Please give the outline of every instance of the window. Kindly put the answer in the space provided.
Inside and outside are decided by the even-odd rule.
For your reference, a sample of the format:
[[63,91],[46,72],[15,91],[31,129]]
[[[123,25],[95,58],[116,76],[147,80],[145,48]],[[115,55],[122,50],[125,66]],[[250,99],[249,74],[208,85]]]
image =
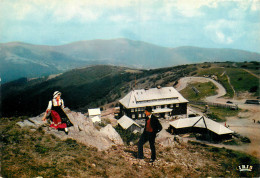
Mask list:
[[132,118],[134,119],[135,118],[135,114],[132,114]]
[[134,109],[131,109],[131,112],[135,112]]
[[179,104],[176,104],[176,107],[179,107]]

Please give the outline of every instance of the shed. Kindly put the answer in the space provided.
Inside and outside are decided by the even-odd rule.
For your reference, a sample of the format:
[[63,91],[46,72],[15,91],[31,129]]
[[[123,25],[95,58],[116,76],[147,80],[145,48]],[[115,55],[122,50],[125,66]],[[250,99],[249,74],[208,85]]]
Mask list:
[[94,123],[98,122],[96,123],[101,123],[101,118],[99,116],[95,116],[91,118],[92,122]]
[[99,116],[97,117],[101,118],[101,112],[100,108],[94,108],[92,109],[88,109],[88,114],[90,119],[91,119],[96,116]]
[[125,115],[121,117],[118,121],[119,126],[120,126],[125,130],[127,130],[131,132],[138,133],[136,132],[141,132],[141,128],[142,129],[140,125],[138,124],[133,120]]
[[176,120],[169,123],[173,133],[178,134],[191,132],[196,133],[208,133],[214,139],[220,139],[231,138],[234,131],[231,130],[223,125],[212,120],[203,116],[200,116],[196,117],[181,119]]

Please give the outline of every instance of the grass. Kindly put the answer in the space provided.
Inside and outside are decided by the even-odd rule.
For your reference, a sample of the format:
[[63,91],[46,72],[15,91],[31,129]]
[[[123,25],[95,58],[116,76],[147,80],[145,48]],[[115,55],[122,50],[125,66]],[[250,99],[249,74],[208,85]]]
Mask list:
[[[231,117],[238,116],[238,113],[241,112],[241,109],[236,110],[232,110],[228,108],[222,108],[214,106],[209,106],[209,118],[210,118],[216,121],[217,122],[225,122],[227,117]],[[202,112],[204,111],[205,106],[203,105],[188,104],[190,105],[190,106],[198,109]]]
[[215,67],[213,68],[200,69],[197,74],[197,76],[212,75],[218,76],[217,77],[219,81],[223,86],[226,90],[227,93],[226,96],[231,97],[235,96],[234,95],[232,88],[228,82],[228,79],[226,75],[224,74],[223,73],[228,69],[226,68]]
[[[135,157],[137,152],[137,146],[115,146],[106,151],[97,151],[97,149],[86,146],[75,141],[76,140],[68,139],[63,141],[52,135],[46,135],[41,128],[34,131],[27,129],[21,129],[15,123],[22,118],[15,119],[1,118],[0,126],[1,134],[1,151],[2,155],[1,166],[1,176],[6,177],[35,177],[39,176],[46,177],[179,177],[206,177],[210,176],[217,177],[237,177],[241,176],[258,177],[260,173],[256,170],[243,174],[236,170],[237,166],[243,164],[254,165],[258,163],[257,159],[246,154],[220,148],[216,148],[198,143],[182,143],[178,144],[173,147],[162,147],[157,142],[156,147],[158,160],[153,165],[146,163],[140,164]],[[145,159],[149,159],[150,154],[149,144],[145,144],[144,151]]]
[[[185,97],[183,98],[185,98],[191,101],[202,101],[205,97],[210,96],[217,94],[216,90],[217,90],[215,86],[212,82],[207,82],[205,83],[194,83],[190,84],[184,89],[179,92]],[[195,87],[199,92],[197,95],[195,91],[194,91],[192,87]]]
[[[197,76],[211,75],[215,75],[218,79],[221,84],[223,85],[227,92],[226,96],[231,98],[235,95],[232,89],[231,84],[232,85],[236,93],[246,92],[250,92],[257,96],[258,94],[259,96],[259,79],[245,71],[241,68],[226,68],[215,67],[211,68],[208,68],[200,69],[197,74]],[[228,76],[230,79],[231,86],[229,83],[228,80]]]
[[233,68],[231,68],[227,70],[227,75],[230,76],[230,81],[234,88],[236,92],[249,92],[251,91],[253,87],[257,87],[255,91],[256,96],[259,92],[259,87],[258,89],[259,83],[259,79],[247,72],[241,69]]
[[[8,123],[7,119],[1,118],[1,122],[9,125],[8,130],[5,125],[1,124],[1,128],[3,131],[1,135],[2,145],[3,143],[2,152],[2,177],[35,177],[39,176],[46,177],[62,177],[66,176],[79,177],[92,177],[90,176],[109,177],[107,165],[110,165],[128,167],[123,159],[113,154],[106,154],[106,152],[98,152],[95,148],[87,147],[86,146],[76,142],[75,140],[69,139],[62,141],[51,135],[46,135],[39,129],[33,133],[28,129],[21,129],[13,123]],[[120,170],[123,172],[119,172],[115,168],[111,167],[110,171],[110,175],[116,174],[124,176],[123,175],[131,174],[128,169]]]
[[240,109],[236,110],[232,110],[228,108],[221,108],[213,106],[210,106],[210,110],[211,112],[216,114],[221,118],[225,118],[230,117],[237,116],[240,111],[241,111]]

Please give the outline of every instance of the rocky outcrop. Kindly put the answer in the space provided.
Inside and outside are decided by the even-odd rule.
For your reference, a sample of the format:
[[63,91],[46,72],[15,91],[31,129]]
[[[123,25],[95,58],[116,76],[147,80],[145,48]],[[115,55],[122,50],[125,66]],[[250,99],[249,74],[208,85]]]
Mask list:
[[42,122],[42,118],[44,114],[40,114],[39,116],[30,118],[27,120],[22,121],[18,122],[17,121],[17,125],[18,125],[23,128],[24,127],[30,127],[37,128],[45,124],[45,123],[43,120]]
[[95,147],[99,150],[106,150],[110,148],[114,145],[120,145],[124,144],[120,136],[116,131],[110,124],[100,130],[96,129],[90,119],[86,118],[86,116],[81,113],[77,112],[70,111],[69,109],[65,109],[65,111],[73,125],[73,126],[68,128],[69,132],[67,136],[64,131],[59,131],[48,126],[48,123],[41,120],[43,115],[43,114],[40,115],[36,117],[30,118],[27,120],[22,121],[24,122],[19,122],[16,124],[23,128],[24,127],[29,127],[38,128],[42,126],[44,131],[48,134],[51,134],[63,140],[65,140],[69,138],[72,139],[89,146]]
[[123,141],[119,134],[116,131],[112,126],[113,125],[109,124],[108,125],[100,130],[101,134],[103,134],[103,136],[107,136],[111,141],[112,139],[112,142],[118,145],[123,145]]

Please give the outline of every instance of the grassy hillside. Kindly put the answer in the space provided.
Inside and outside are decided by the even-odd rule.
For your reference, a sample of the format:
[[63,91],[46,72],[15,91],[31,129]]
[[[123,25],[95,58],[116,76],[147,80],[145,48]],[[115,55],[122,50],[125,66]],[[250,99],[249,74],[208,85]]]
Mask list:
[[175,67],[150,70],[129,70],[128,68],[111,66],[99,66],[89,67],[70,71],[50,80],[44,79],[33,80],[31,81],[23,80],[19,82],[13,82],[2,85],[2,102],[4,103],[2,107],[3,116],[28,115],[37,115],[45,111],[49,100],[52,99],[52,95],[54,91],[58,90],[62,92],[62,97],[64,100],[65,105],[71,109],[86,112],[88,108],[99,107],[105,104],[117,101],[119,99],[134,88],[155,87],[158,85],[164,86],[176,81],[181,77],[189,75],[189,73],[196,69],[188,66],[179,66]]
[[[185,65],[173,67],[153,69],[149,70],[131,69],[123,67],[109,66],[102,65],[72,70],[49,80],[45,77],[29,81],[25,78],[5,84],[1,86],[2,98],[2,116],[37,115],[45,111],[49,100],[51,99],[54,91],[58,90],[62,92],[62,97],[66,106],[73,110],[87,112],[88,108],[100,107],[108,103],[115,105],[117,101],[128,93],[132,88],[141,89],[147,87],[152,88],[158,85],[165,86],[171,86],[175,85],[179,78],[189,76],[205,76],[215,75],[218,81],[223,84],[227,91],[227,97],[240,96],[241,93],[248,92],[254,97],[259,96],[259,78],[249,73],[240,67],[244,63],[209,63]],[[248,66],[247,71],[253,71],[257,65],[249,65],[252,63],[247,63]],[[214,91],[213,85],[207,89],[205,96]],[[189,100],[193,100],[195,96],[185,96]],[[189,94],[196,93],[187,91]]]
[[[183,95],[183,96],[191,101],[201,101],[206,98],[204,97],[215,95],[217,94],[216,90],[217,90],[215,86],[212,82],[209,82],[205,83],[193,83],[189,85],[189,86],[179,92]],[[195,90],[199,92],[197,95],[193,88],[195,88]]]
[[[146,162],[141,163],[136,159],[137,149],[137,145],[129,146],[115,146],[110,150],[100,152],[93,148],[78,143],[74,140],[70,139],[63,141],[51,135],[45,135],[41,128],[36,130],[24,129],[19,128],[15,123],[25,118],[1,118],[0,126],[1,136],[1,176],[6,177],[35,177],[39,176],[46,177],[210,177],[259,177],[259,168],[257,159],[246,154],[222,148],[218,148],[209,146],[195,142],[181,143],[176,142],[176,145],[172,147],[163,147],[156,143],[158,160],[153,165]],[[237,168],[242,164],[253,166],[253,172],[239,172]],[[150,150],[147,143],[144,149],[145,157],[145,161],[147,161],[150,155]]]
[[255,72],[256,68],[259,68],[260,64],[257,62],[249,62],[251,63],[247,63],[247,71],[253,71],[251,72],[257,76],[255,76],[244,70],[244,63],[233,63],[217,64],[219,65],[213,64],[206,64],[202,65],[200,70],[198,70],[197,76],[204,76],[213,75],[217,76],[217,80],[224,86],[227,91],[227,95],[228,97],[239,96],[241,93],[248,92],[255,96],[259,96],[260,95],[259,82],[259,76],[260,75]]

